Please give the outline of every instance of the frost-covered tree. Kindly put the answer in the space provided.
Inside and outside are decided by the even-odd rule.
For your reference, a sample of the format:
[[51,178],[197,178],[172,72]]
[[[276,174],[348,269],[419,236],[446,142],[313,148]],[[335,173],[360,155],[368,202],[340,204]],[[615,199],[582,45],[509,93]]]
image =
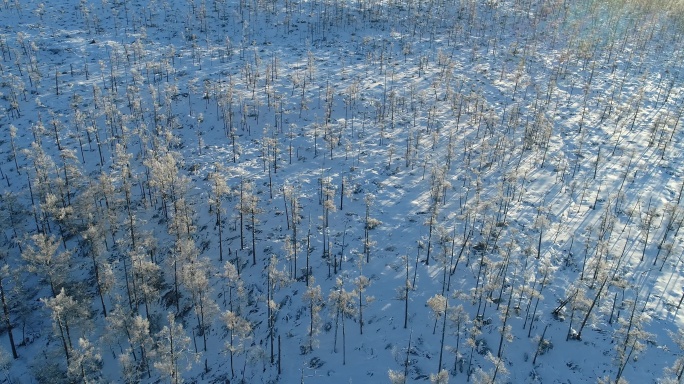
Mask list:
[[582,331],[591,317],[594,309],[598,306],[604,291],[610,285],[609,282],[618,282],[617,274],[622,260],[622,256],[612,262],[610,266],[606,264],[605,266],[597,267],[596,272],[589,288],[593,288],[595,293],[593,297],[589,302],[589,304],[585,311],[584,315],[576,334],[576,339],[581,339]]
[[67,281],[68,275],[69,263],[72,252],[68,250],[66,251],[58,252],[60,245],[59,241],[53,236],[48,236],[38,232],[30,237],[30,241],[26,243],[22,256],[25,261],[28,272],[34,273],[41,278],[46,280],[50,288],[53,297],[56,297],[59,289],[62,288]]
[[375,196],[369,193],[364,197],[365,207],[366,207],[365,212],[364,238],[363,242],[364,250],[364,254],[366,259],[366,263],[370,263],[370,259],[371,247],[375,244],[370,238],[370,231],[380,225],[381,221],[375,218],[371,217],[370,213],[370,209],[373,203]]
[[245,352],[245,345],[251,336],[252,332],[252,326],[250,322],[243,317],[232,311],[228,310],[222,314],[223,321],[229,332],[228,341],[226,341],[226,348],[230,356],[230,361],[231,377],[235,377],[234,361],[234,357]]
[[438,372],[438,373],[434,374],[430,374],[430,382],[436,384],[448,384],[449,380],[449,375],[448,371],[443,369]]
[[54,161],[45,151],[39,142],[32,142],[30,149],[21,150],[33,164],[34,177],[29,179],[29,191],[31,199],[33,213],[38,230],[44,233],[48,232],[50,228],[48,218],[48,214],[44,206],[46,202],[47,195],[53,190],[52,172],[55,168]]
[[[178,159],[180,155],[174,152],[169,151],[158,153],[156,152],[148,154],[145,165],[149,170],[150,174],[149,185],[153,190],[160,197],[162,210],[166,219],[169,220],[170,216],[170,211],[177,213],[178,206],[177,201],[179,198],[184,197],[189,182],[188,178],[179,173],[179,168]],[[177,227],[176,230],[181,230]]]
[[504,360],[495,356],[491,352],[487,352],[486,359],[490,361],[494,366],[494,367],[486,371],[481,368],[478,368],[473,378],[473,383],[478,384],[492,384],[504,382],[503,378],[505,378],[509,373]]
[[16,143],[15,142],[17,133],[17,129],[14,125],[10,124],[8,129],[9,133],[11,148],[11,156],[14,162],[15,166],[15,170],[17,174],[21,174],[21,172],[18,164],[17,155]]
[[24,221],[28,212],[16,193],[9,191],[4,191],[0,199],[0,231],[11,230],[12,234],[12,237],[10,237],[8,245],[13,243],[17,245],[21,253],[22,249],[21,238],[19,234],[22,229]]
[[267,295],[266,299],[267,309],[267,319],[269,339],[270,349],[270,361],[272,365],[274,362],[274,342],[276,330],[275,324],[277,319],[277,312],[279,309],[279,305],[274,299],[274,294],[276,290],[285,286],[291,282],[287,273],[287,272],[278,269],[278,258],[273,254],[270,259],[267,269]]
[[438,372],[442,371],[442,364],[444,345],[446,330],[446,323],[448,307],[448,300],[446,297],[439,294],[437,294],[427,300],[427,305],[431,310],[435,319],[435,326],[433,329],[433,335],[436,331],[437,322],[441,319],[442,325],[441,335],[440,342],[440,347],[438,367]]
[[474,372],[472,367],[472,363],[475,352],[478,345],[478,339],[482,332],[481,329],[482,326],[481,321],[476,318],[472,326],[469,331],[468,336],[466,340],[467,345],[470,347],[470,351],[467,372],[469,381]]
[[321,319],[320,314],[323,304],[323,299],[320,285],[314,285],[315,281],[314,277],[312,275],[309,279],[309,285],[304,294],[303,299],[308,308],[310,316],[309,326],[308,328],[306,345],[301,347],[308,352],[313,351],[314,348],[318,346],[318,340],[316,338],[320,331],[320,327]]
[[177,312],[180,312],[181,286],[187,287],[186,275],[186,268],[190,267],[191,263],[198,259],[199,255],[199,251],[196,246],[193,237],[184,237],[176,239],[174,248],[167,262],[172,270],[173,276],[174,301]]
[[388,370],[388,376],[391,384],[405,384],[406,382],[406,378],[403,372],[391,370],[392,369]]
[[[499,330],[500,334],[499,345],[497,351],[497,357],[502,359],[503,353],[504,341],[511,342],[513,341],[512,327],[508,323],[508,321],[512,315],[511,310],[511,304],[513,296],[514,287],[511,287],[505,309],[499,315],[501,322],[501,326]],[[510,281],[516,281],[517,271],[517,265],[516,265],[512,274]],[[502,296],[504,287],[502,285],[501,290],[501,294]],[[506,259],[510,259],[507,256]],[[504,285],[504,282],[500,283]]]
[[[225,278],[228,289],[228,305],[230,310],[235,312],[239,315],[243,314],[246,311],[244,307],[247,303],[247,294],[244,282],[241,278],[236,265],[229,261],[225,262],[223,276]],[[224,300],[223,305],[226,306],[226,302],[225,300],[226,296],[224,290]]]
[[408,325],[408,315],[409,293],[413,288],[412,282],[409,275],[410,268],[409,267],[409,259],[408,255],[403,255],[401,258],[405,266],[405,280],[403,284],[397,288],[398,298],[404,302],[404,319],[403,328],[406,329]]
[[470,319],[468,313],[464,308],[462,304],[457,305],[457,306],[449,308],[447,315],[450,323],[450,330],[452,334],[456,336],[456,345],[450,348],[455,355],[454,371],[462,359],[462,355],[460,351],[460,342],[466,326],[470,323]]
[[105,295],[111,291],[115,284],[114,274],[110,264],[104,258],[104,237],[100,236],[97,226],[92,226],[87,229],[83,235],[84,239],[89,246],[89,250],[88,254],[91,258],[97,291],[104,317],[107,317],[107,311],[105,303]]
[[[642,235],[644,244],[642,250],[641,261],[643,261],[645,257],[647,248],[650,244],[649,241],[652,229],[655,229],[655,221],[656,217],[660,216],[659,212],[657,207],[652,206],[652,197],[651,197],[646,207],[645,212],[641,212],[639,217],[640,219],[640,225],[639,227],[641,235]],[[657,260],[658,259],[654,258],[653,264],[654,266]]]
[[182,323],[177,322],[174,314],[169,312],[167,316],[168,325],[165,325],[156,335],[156,360],[153,365],[164,377],[174,384],[183,383],[182,372],[189,370],[197,360],[197,356],[191,352],[190,347],[191,339],[187,335]]
[[257,223],[260,221],[255,217],[262,212],[261,208],[259,206],[259,199],[256,194],[252,193],[247,196],[246,203],[245,207],[250,218],[251,229],[252,249],[251,248],[252,256],[252,264],[256,266],[257,254],[256,243]]
[[59,194],[48,192],[45,196],[44,202],[42,206],[43,212],[52,218],[58,229],[60,238],[63,246],[67,249],[66,239],[71,235],[70,231],[73,221],[73,207],[66,202],[63,181],[64,180],[58,177],[54,180],[54,184]]
[[40,300],[50,312],[53,324],[53,331],[61,342],[67,362],[68,362],[72,356],[73,345],[72,340],[72,331],[75,325],[82,324],[88,317],[87,308],[66,293],[63,287],[60,291],[54,298],[44,298]]
[[[293,278],[296,280],[298,275],[297,266],[299,248],[300,248],[298,233],[299,227],[301,220],[301,210],[298,193],[299,191],[298,187],[287,184],[283,186],[283,196],[285,205],[286,217],[288,210],[288,206],[290,207],[289,214],[289,219],[287,219],[287,227],[292,230],[292,234],[285,240],[289,240],[289,244],[284,244],[289,260],[292,261]],[[305,273],[305,277],[310,275],[308,269]],[[308,277],[305,282],[308,284]]]
[[[119,356],[119,361],[122,365],[122,368],[134,368],[136,372],[147,372],[148,377],[150,377],[150,366],[149,362],[153,343],[150,333],[149,326],[149,320],[143,318],[139,315],[133,315],[133,312],[126,306],[116,303],[106,320],[106,332],[103,336],[103,341],[113,346],[115,345],[122,346],[126,343],[130,346],[124,350]],[[128,354],[129,358],[120,356]]]
[[155,357],[156,351],[153,350],[154,342],[150,333],[150,321],[147,319],[139,315],[135,315],[132,320],[129,331],[131,350],[136,349],[139,351],[140,361],[140,369],[146,371],[149,379],[151,377],[150,368],[150,361]]
[[121,370],[121,377],[125,383],[135,383],[141,381],[141,374],[138,369],[137,362],[133,360],[130,353],[123,353],[118,355],[117,360],[120,366]]
[[132,154],[127,152],[126,147],[122,144],[118,143],[115,145],[113,169],[120,175],[121,184],[118,189],[124,194],[123,202],[125,203],[126,217],[125,223],[123,227],[128,229],[129,241],[132,247],[136,247],[137,234],[136,233],[137,218],[135,214],[135,210],[132,193],[133,183],[133,174],[131,170],[131,162]]
[[364,295],[364,293],[370,285],[371,282],[370,279],[362,274],[362,268],[364,261],[362,255],[359,255],[358,263],[359,275],[355,281],[355,287],[353,293],[358,299],[357,303],[360,334],[363,335],[363,327],[364,323],[363,316],[363,309],[367,306],[374,301],[374,296]]
[[256,215],[262,212],[258,205],[259,200],[257,195],[253,190],[253,182],[250,180],[241,179],[239,191],[235,192],[239,194],[239,202],[237,206],[240,222],[240,249],[244,249],[244,221],[246,216],[250,219],[252,235],[252,264],[256,266],[256,225],[258,222]]
[[190,261],[185,265],[183,280],[191,295],[194,311],[196,315],[199,336],[201,336],[203,341],[203,350],[205,354],[205,372],[208,372],[208,362],[206,358],[207,346],[207,338],[214,315],[218,312],[218,307],[214,301],[212,295],[210,280],[211,267],[208,259],[204,257],[199,257]]
[[77,347],[72,350],[72,355],[68,365],[68,377],[75,382],[80,382],[88,384],[93,383],[103,382],[102,373],[102,357],[97,347],[84,338],[79,338]]
[[639,291],[637,291],[635,298],[628,301],[629,309],[629,316],[622,317],[618,319],[619,327],[614,334],[616,354],[615,361],[618,369],[615,378],[615,382],[619,382],[622,377],[627,364],[631,361],[636,361],[638,355],[646,349],[646,342],[654,336],[645,330],[646,325],[650,319],[645,311],[648,300],[648,296],[642,303],[639,299]]
[[215,226],[218,230],[219,256],[219,261],[223,263],[223,214],[224,216],[223,199],[231,192],[227,185],[226,180],[223,174],[224,171],[220,165],[216,163],[215,169],[209,176],[211,183],[211,193],[209,196],[210,211],[213,211],[216,217]]
[[13,363],[12,357],[3,349],[5,348],[0,348],[0,371],[5,375],[5,379],[9,382],[11,383],[12,379],[10,375],[10,371],[12,367],[12,361]]
[[58,178],[59,182],[64,184],[62,196],[66,195],[66,202],[62,201],[63,205],[71,206],[72,196],[76,194],[84,182],[84,176],[82,171],[80,162],[76,156],[76,152],[70,149],[62,149],[59,153],[59,157],[61,161],[61,167]]
[[146,317],[150,318],[150,307],[155,297],[158,297],[163,281],[161,267],[156,263],[150,260],[149,256],[142,247],[137,247],[137,249],[129,251],[129,255],[131,262],[131,273],[133,285],[136,289],[135,297],[144,304]]
[[680,329],[676,331],[678,332],[668,331],[670,338],[675,342],[679,349],[677,356],[673,364],[665,369],[664,374],[663,383],[670,384],[680,384],[684,376],[684,354],[682,353],[684,350],[684,330]]
[[[13,332],[14,327],[12,322],[9,304],[11,304],[7,296],[6,281],[7,279],[11,279],[12,276],[9,269],[9,265],[5,264],[0,269],[0,303],[2,304],[3,316],[3,324],[5,327],[7,332],[13,358],[15,359],[19,358],[16,348]],[[2,255],[3,251],[0,250],[1,259],[5,260],[5,255]]]
[[335,329],[333,351],[337,353],[337,342],[338,326],[341,321],[342,333],[342,342],[343,364],[344,366],[346,363],[346,339],[345,318],[354,316],[356,313],[356,309],[354,305],[354,294],[345,290],[343,281],[341,277],[337,277],[335,286],[329,294],[328,299],[332,307],[331,309],[333,312],[335,324]]

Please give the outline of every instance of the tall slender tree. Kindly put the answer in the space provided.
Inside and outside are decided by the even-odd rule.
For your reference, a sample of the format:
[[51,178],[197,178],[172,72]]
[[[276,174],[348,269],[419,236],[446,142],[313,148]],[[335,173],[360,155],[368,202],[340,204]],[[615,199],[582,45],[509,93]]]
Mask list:
[[190,344],[191,340],[184,329],[182,323],[177,322],[174,314],[170,312],[167,316],[168,325],[166,325],[156,334],[157,344],[157,359],[154,363],[154,367],[166,378],[174,384],[178,384],[183,382],[182,375],[184,371],[189,370],[197,359],[198,355],[193,354],[190,349]]
[[224,170],[217,164],[215,164],[213,172],[208,176],[211,181],[211,192],[209,200],[210,209],[214,211],[216,217],[215,226],[218,230],[219,256],[219,261],[223,263],[223,218],[224,210],[222,202],[225,197],[230,193],[225,177],[223,175]]

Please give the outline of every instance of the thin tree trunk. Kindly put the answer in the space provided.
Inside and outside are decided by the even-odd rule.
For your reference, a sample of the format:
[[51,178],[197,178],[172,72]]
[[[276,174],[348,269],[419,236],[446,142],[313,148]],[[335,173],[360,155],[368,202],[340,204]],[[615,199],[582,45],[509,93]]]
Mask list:
[[440,352],[439,357],[438,368],[437,372],[440,372],[442,369],[443,354],[445,337],[447,315],[448,305],[448,299],[445,298],[445,304],[443,318],[443,325],[440,343]]
[[252,233],[252,249],[253,265],[256,265],[256,253],[255,238],[256,234],[255,213],[253,208],[251,213]]
[[592,302],[584,317],[579,329],[577,333],[577,339],[581,341],[581,333],[588,320],[593,309],[597,303],[602,292],[602,291],[606,284],[608,280],[608,274],[601,284],[601,285]]
[[544,329],[538,344],[537,349],[535,353],[535,355],[533,359],[533,365],[535,364],[542,344],[543,343],[545,334],[548,327],[548,324],[547,324]]
[[19,357],[16,350],[16,347],[13,335],[13,328],[10,317],[9,309],[6,303],[5,293],[4,292],[4,288],[2,284],[2,280],[0,278],[0,299],[2,303],[5,325],[7,329],[13,357],[15,360]]

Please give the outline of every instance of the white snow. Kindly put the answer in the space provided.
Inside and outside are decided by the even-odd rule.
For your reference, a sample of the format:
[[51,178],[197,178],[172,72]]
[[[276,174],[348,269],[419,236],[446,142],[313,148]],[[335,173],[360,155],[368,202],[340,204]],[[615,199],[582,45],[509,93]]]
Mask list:
[[[65,178],[59,146],[72,150],[84,177],[72,180],[70,200],[76,201],[103,174],[113,177],[117,232],[107,234],[109,249],[103,254],[114,270],[115,288],[104,295],[107,310],[128,302],[123,259],[129,246],[110,242],[129,237],[122,171],[115,168],[115,146],[120,143],[131,157],[131,198],[138,236],[148,230],[157,241],[155,260],[164,273],[164,286],[150,304],[151,333],[155,339],[172,311],[192,340],[188,353],[200,356],[181,377],[187,382],[389,382],[388,370],[409,372],[408,382],[427,381],[438,369],[442,322],[427,305],[428,299],[444,292],[450,310],[461,304],[469,316],[457,340],[455,323],[448,321],[442,365],[453,382],[475,381],[495,366],[485,353],[497,354],[504,314],[510,300],[510,340],[503,343],[501,357],[508,374],[497,370],[496,383],[584,383],[616,379],[621,336],[636,297],[636,315],[645,318],[643,350],[630,356],[621,378],[634,383],[653,383],[674,376],[667,371],[684,352],[668,334],[684,328],[684,308],[678,309],[684,290],[681,195],[683,138],[681,116],[683,108],[681,7],[676,3],[525,0],[485,1],[169,0],[52,1],[16,0],[0,4],[0,169],[2,173],[0,256],[19,279],[3,278],[19,359],[11,358],[6,328],[0,336],[6,357],[0,365],[2,382],[31,383],[52,364],[66,374],[67,362],[49,312],[39,299],[51,296],[49,285],[24,267],[23,252],[36,228],[31,191],[39,214],[44,208],[35,189],[37,169],[28,151],[37,137],[55,165],[46,171],[56,197]],[[172,297],[174,235],[169,232],[159,198],[149,191],[145,163],[155,145],[178,153],[179,174],[190,178],[185,198],[192,209],[195,243],[208,260],[209,295],[219,308],[208,316],[206,353],[189,291],[181,286],[180,311],[164,297]],[[106,329],[91,260],[82,242],[79,218],[65,218],[66,247],[74,251],[66,291],[85,302],[93,316],[70,331],[75,347],[80,336],[89,340],[101,354],[100,381],[123,382],[120,357],[130,345],[127,337]],[[220,314],[230,308],[224,262],[236,259],[249,297],[244,316],[253,326],[247,353],[235,355],[233,376],[226,344],[230,337]],[[270,255],[278,256],[278,268],[293,276],[293,262],[286,260],[285,242],[293,235],[283,191],[287,185],[299,196],[297,280],[275,290],[275,346],[269,341],[266,280]],[[363,309],[363,335],[356,315],[344,320],[346,344],[343,358],[341,321],[336,333],[335,310],[328,298],[339,278],[351,293],[360,274],[369,278]],[[307,232],[312,274],[324,297],[318,346],[306,352],[310,308],[304,300]],[[215,211],[210,209],[211,175],[218,164],[233,193],[222,200],[224,261],[220,262]],[[244,247],[240,249],[239,193],[241,180],[252,180],[259,207],[255,251],[249,213],[244,218]],[[603,278],[591,285],[598,259],[611,275],[579,340],[568,339],[570,319],[576,331]],[[584,289],[587,302],[571,301],[555,317],[553,311],[578,288]],[[379,224],[369,231],[369,263],[364,253],[366,211]],[[404,328],[405,265],[409,262],[408,326]],[[150,376],[140,371],[140,382],[169,381],[151,365]],[[320,186],[331,189],[327,229]],[[533,360],[543,330],[552,347]],[[56,214],[47,213],[51,234],[61,237]],[[477,347],[467,343],[479,314]],[[322,257],[329,246],[338,266]],[[142,300],[134,311],[147,317]],[[358,295],[352,295],[351,305],[358,309]],[[22,315],[20,300],[32,311]],[[432,234],[428,226],[436,209]],[[79,123],[76,110],[86,115]],[[40,120],[45,132],[35,131]]]

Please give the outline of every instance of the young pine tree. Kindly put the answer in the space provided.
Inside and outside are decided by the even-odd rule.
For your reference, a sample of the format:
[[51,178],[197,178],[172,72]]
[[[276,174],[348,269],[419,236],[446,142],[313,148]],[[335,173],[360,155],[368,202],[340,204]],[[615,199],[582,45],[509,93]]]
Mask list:
[[231,192],[227,185],[225,177],[223,175],[223,169],[216,163],[215,170],[209,176],[211,183],[211,192],[209,200],[210,210],[214,212],[216,217],[215,227],[218,229],[219,257],[219,261],[223,262],[223,220],[224,210],[222,202],[225,197]]
[[309,285],[303,296],[303,299],[308,308],[310,315],[310,319],[307,336],[306,345],[301,348],[310,353],[314,348],[318,346],[318,340],[316,338],[320,331],[320,325],[321,321],[320,312],[323,306],[323,299],[320,285],[314,285],[315,281],[314,277],[312,275],[309,279]]

